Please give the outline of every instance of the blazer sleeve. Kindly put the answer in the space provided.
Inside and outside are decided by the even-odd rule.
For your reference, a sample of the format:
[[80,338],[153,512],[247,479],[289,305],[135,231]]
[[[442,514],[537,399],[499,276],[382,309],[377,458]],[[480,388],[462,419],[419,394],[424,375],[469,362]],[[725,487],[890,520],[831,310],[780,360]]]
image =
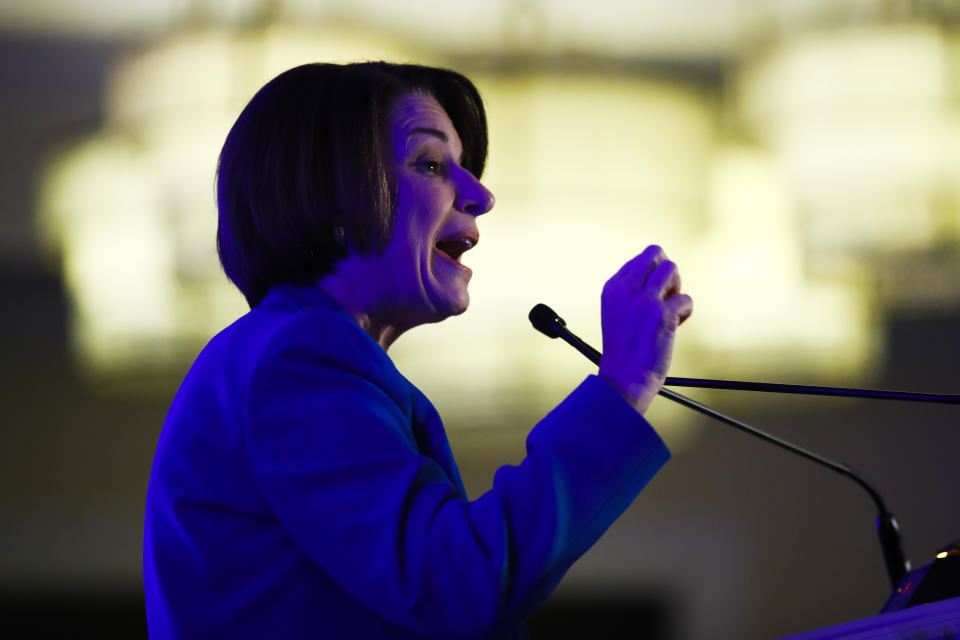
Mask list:
[[245,398],[245,437],[258,484],[275,514],[300,548],[357,600],[398,625],[428,637],[449,638],[493,635],[514,628],[548,596],[573,561],[595,542],[669,458],[669,452],[648,423],[607,384],[592,375],[530,431],[523,463],[498,469],[491,489],[475,501],[467,501],[437,462],[419,453],[411,426],[411,408],[390,378],[403,379],[376,363],[387,358],[377,345],[359,330],[338,335],[333,348],[314,325],[294,322],[276,335],[258,361],[250,377]]

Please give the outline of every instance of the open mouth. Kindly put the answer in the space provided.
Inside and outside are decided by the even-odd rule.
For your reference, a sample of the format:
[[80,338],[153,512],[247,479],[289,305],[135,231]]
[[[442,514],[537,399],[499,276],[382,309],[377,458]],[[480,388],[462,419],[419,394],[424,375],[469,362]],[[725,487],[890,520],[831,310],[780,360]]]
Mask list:
[[460,258],[462,254],[477,244],[477,239],[465,236],[452,239],[440,240],[434,245],[440,253],[445,255],[454,261],[459,263]]

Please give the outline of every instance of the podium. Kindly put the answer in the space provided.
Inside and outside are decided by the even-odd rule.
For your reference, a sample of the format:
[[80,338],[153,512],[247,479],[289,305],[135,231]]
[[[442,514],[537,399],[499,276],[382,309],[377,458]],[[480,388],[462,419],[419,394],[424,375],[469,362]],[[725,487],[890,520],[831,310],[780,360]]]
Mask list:
[[785,637],[779,640],[949,640],[960,639],[960,596],[946,600],[912,607],[830,627]]

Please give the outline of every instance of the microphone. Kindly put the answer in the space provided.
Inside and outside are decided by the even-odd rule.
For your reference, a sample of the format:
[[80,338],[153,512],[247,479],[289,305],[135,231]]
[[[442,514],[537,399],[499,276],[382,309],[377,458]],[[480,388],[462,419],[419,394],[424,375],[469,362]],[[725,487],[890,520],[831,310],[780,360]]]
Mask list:
[[[662,388],[658,393],[678,403],[761,439],[813,461],[853,480],[867,492],[878,510],[876,525],[887,572],[893,588],[896,589],[910,567],[903,550],[899,524],[886,505],[879,493],[868,480],[849,466],[803,448],[786,440],[737,420],[682,395]],[[565,321],[547,305],[537,304],[529,313],[528,318],[536,329],[551,338],[562,338],[599,367],[602,354],[567,329]],[[704,382],[727,382],[705,380]]]
[[[664,384],[668,386],[721,389],[809,395],[847,397],[924,402],[944,404],[960,404],[960,395],[833,387],[741,381],[689,378],[667,377]],[[566,330],[566,323],[549,307],[542,303],[534,306],[528,317],[535,328],[551,338],[562,337],[587,357],[599,359],[600,353]]]

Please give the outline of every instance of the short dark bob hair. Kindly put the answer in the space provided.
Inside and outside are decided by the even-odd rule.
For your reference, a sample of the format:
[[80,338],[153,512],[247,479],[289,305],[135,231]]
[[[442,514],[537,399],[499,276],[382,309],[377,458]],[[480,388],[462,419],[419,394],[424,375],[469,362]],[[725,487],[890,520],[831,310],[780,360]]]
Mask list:
[[225,273],[254,308],[272,286],[283,283],[309,284],[334,271],[337,262],[353,252],[366,256],[382,252],[392,235],[395,215],[395,193],[389,113],[398,98],[411,93],[431,94],[446,111],[463,143],[463,166],[479,179],[487,156],[487,123],[481,97],[473,84],[461,74],[445,69],[381,62],[345,64],[305,64],[282,73],[259,90],[243,110],[224,141],[217,169],[218,232],[217,249]]

